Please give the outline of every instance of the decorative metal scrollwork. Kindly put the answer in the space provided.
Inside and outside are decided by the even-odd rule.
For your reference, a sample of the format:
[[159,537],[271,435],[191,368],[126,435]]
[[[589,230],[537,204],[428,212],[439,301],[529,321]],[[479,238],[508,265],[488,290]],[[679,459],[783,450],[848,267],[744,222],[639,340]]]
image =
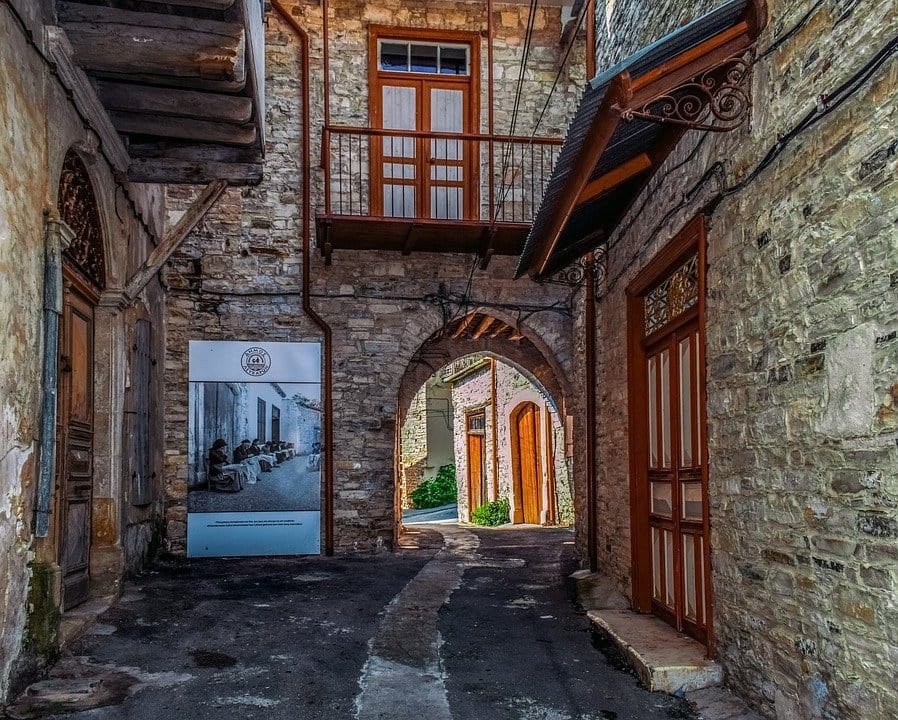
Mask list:
[[80,157],[74,151],[69,151],[64,161],[59,184],[58,207],[61,220],[72,230],[74,237],[69,247],[65,249],[64,254],[98,289],[105,290],[105,261],[103,243],[103,234],[96,197],[87,171]]
[[[546,280],[547,283],[567,286],[572,288],[585,286],[590,265],[585,256],[581,258],[560,270]],[[595,299],[600,301],[604,294],[605,282],[607,275],[607,248],[606,244],[600,244],[593,251],[594,259],[592,265],[595,281]]]
[[693,79],[660,96],[655,97],[637,108],[628,108],[621,111],[622,120],[629,121],[637,119],[664,124],[673,124],[715,132],[725,132],[738,128],[748,119],[751,106],[751,98],[747,82],[752,66],[751,60],[740,56],[727,59]]

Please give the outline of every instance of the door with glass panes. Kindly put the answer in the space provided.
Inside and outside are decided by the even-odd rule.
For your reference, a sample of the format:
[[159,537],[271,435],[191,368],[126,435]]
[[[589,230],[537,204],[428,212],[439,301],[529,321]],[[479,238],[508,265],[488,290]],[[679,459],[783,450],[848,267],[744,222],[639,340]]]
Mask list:
[[429,41],[404,36],[404,32],[396,29],[374,30],[372,48],[377,59],[371,80],[371,126],[376,129],[415,132],[411,135],[391,134],[372,138],[371,161],[372,214],[385,217],[460,220],[472,218],[476,211],[475,146],[469,141],[453,139],[451,135],[471,132],[475,115],[472,88],[474,59],[471,42],[458,42],[456,35]]
[[[642,536],[634,543],[634,572],[642,577],[637,586],[637,602],[678,629],[705,643],[709,638],[711,608],[706,446],[704,436],[704,353],[701,317],[702,268],[703,256],[698,247],[687,242],[685,256],[680,252],[677,262],[631,299],[631,345],[637,358],[631,358],[631,390],[640,396],[631,406],[632,439],[636,446],[634,474],[634,531]],[[686,237],[674,241],[673,245],[694,239],[697,231],[693,224],[684,231]]]

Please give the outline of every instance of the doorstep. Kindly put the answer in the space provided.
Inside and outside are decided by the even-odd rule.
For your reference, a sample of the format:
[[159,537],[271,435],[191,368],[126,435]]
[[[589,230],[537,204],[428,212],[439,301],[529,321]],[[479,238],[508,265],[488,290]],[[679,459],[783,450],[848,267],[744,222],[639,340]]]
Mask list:
[[706,647],[696,641],[678,632],[658,618],[628,610],[600,609],[587,611],[587,615],[599,631],[615,644],[646,687],[652,691],[661,691],[680,694],[723,684],[723,667],[717,662],[706,657]]
[[65,647],[72,641],[86,632],[91,626],[95,624],[100,615],[106,612],[116,600],[116,596],[111,595],[89,600],[63,613],[60,621],[59,634],[59,640],[60,646]]

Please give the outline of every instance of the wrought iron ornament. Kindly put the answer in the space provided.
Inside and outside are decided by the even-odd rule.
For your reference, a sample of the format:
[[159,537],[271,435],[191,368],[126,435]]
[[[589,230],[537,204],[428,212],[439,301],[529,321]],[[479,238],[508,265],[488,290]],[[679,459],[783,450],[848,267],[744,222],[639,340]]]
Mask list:
[[692,255],[688,260],[645,296],[645,334],[649,335],[662,328],[696,305],[698,298],[698,255]]
[[637,119],[656,123],[681,125],[689,128],[718,132],[725,132],[738,128],[750,115],[751,99],[747,81],[751,70],[750,60],[740,56],[728,58],[690,81],[679,86],[667,93],[656,97],[636,108],[628,108],[621,111],[622,120],[629,121]]
[[[550,284],[562,285],[573,288],[585,286],[589,264],[585,256],[581,258],[560,270],[544,281]],[[594,261],[592,267],[595,274],[595,297],[597,301],[602,299],[605,289],[605,282],[607,275],[607,247],[604,243],[593,249]]]
[[98,289],[105,290],[105,262],[103,244],[103,234],[96,197],[87,171],[80,157],[74,151],[69,151],[65,158],[60,178],[58,207],[61,219],[73,232],[74,238],[64,254]]

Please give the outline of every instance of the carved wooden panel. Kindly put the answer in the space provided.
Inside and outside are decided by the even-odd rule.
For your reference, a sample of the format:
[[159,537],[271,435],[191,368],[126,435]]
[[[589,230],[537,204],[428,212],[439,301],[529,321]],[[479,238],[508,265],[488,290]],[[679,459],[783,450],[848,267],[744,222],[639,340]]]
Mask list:
[[104,290],[106,286],[105,275],[105,263],[102,227],[96,197],[87,171],[83,163],[76,153],[70,151],[65,158],[60,179],[58,207],[62,221],[74,232],[74,238],[71,244],[65,251],[65,257],[88,279],[100,290]]

